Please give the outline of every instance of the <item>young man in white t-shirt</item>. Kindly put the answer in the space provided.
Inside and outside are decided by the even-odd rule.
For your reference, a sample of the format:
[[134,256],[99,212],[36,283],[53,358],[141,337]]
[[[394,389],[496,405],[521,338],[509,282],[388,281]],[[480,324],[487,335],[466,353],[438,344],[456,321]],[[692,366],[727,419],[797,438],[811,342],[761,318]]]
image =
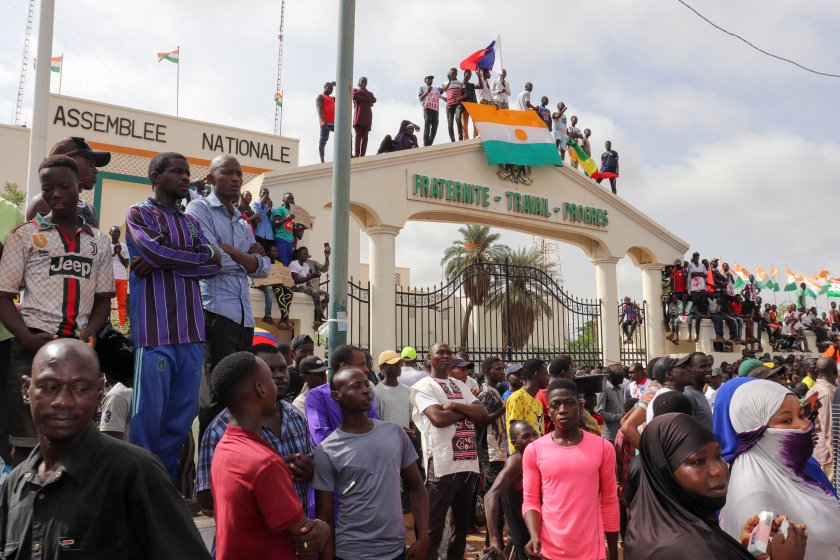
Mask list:
[[439,122],[439,109],[440,97],[444,90],[442,87],[433,87],[434,75],[427,75],[424,80],[424,85],[420,86],[418,93],[418,99],[424,111],[424,122],[423,145],[428,146],[432,145],[436,135]]
[[315,307],[314,320],[316,328],[325,321],[324,310],[321,300],[319,284],[321,273],[329,269],[330,248],[327,244],[324,250],[325,260],[323,264],[317,262],[311,259],[307,247],[300,247],[295,250],[295,258],[289,264],[289,269],[295,284],[294,291],[305,293],[311,297]]
[[446,558],[463,558],[466,545],[466,535],[473,505],[473,492],[478,479],[479,470],[475,430],[475,423],[484,424],[488,419],[487,410],[471,393],[465,384],[448,376],[453,360],[453,352],[447,343],[438,342],[430,348],[428,358],[431,364],[431,376],[415,383],[411,389],[411,395],[413,420],[421,432],[424,463],[427,467],[426,485],[429,495],[429,551],[437,551],[442,538],[447,512],[452,509],[453,526],[446,554]]
[[112,244],[112,263],[115,282],[116,296],[118,307],[119,323],[121,327],[124,327],[126,322],[126,308],[128,288],[128,276],[127,269],[129,262],[129,255],[126,243],[120,242],[121,232],[119,226],[112,226],[109,232]]
[[127,386],[120,382],[111,383],[112,379],[106,378],[109,382],[109,387],[103,399],[99,424],[99,430],[104,433],[113,437],[127,441],[131,416],[131,404],[133,392],[132,388]]

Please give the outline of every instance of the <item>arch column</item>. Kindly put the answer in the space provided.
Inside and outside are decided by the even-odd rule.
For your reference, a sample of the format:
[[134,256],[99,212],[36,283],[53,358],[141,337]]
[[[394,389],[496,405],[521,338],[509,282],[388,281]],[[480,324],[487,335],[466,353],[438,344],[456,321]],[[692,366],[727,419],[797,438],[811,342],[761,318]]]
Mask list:
[[596,269],[596,286],[597,296],[601,302],[601,328],[603,336],[602,341],[602,359],[605,366],[615,363],[620,362],[620,341],[618,319],[618,307],[617,286],[616,265],[619,257],[601,257],[591,259]]
[[664,267],[659,264],[646,264],[639,267],[642,271],[642,279],[643,297],[647,305],[645,323],[647,346],[647,360],[664,355],[664,317],[662,305],[662,287],[661,274]]
[[369,325],[370,339],[370,351],[375,360],[382,351],[395,348],[396,319],[395,250],[395,240],[401,228],[387,225],[378,225],[367,228],[366,233],[369,239],[370,301],[370,321]]

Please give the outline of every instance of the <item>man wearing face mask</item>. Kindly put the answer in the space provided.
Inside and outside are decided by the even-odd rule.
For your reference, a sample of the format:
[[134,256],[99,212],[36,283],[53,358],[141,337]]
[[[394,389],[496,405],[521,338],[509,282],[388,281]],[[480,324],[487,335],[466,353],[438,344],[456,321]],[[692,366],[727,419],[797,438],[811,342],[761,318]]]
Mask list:
[[602,437],[613,443],[620,428],[620,421],[624,414],[625,390],[629,382],[623,375],[623,365],[614,363],[609,369],[608,378],[604,385],[604,390],[597,396],[596,412],[604,417],[604,426]]
[[813,450],[813,427],[795,395],[780,384],[760,379],[737,386],[726,409],[732,431],[736,434],[739,444],[732,460],[726,504],[720,512],[720,527],[731,536],[738,538],[744,522],[758,511],[771,511],[806,525],[809,530],[805,560],[819,560],[840,557],[840,514],[834,489],[820,469],[811,470],[810,461]]

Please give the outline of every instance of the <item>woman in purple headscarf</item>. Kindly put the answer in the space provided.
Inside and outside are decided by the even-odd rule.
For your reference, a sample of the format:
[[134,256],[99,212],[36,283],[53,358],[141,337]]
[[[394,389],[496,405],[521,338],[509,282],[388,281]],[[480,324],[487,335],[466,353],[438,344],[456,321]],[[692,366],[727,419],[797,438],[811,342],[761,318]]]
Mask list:
[[354,88],[352,97],[354,105],[353,127],[356,134],[354,144],[354,157],[361,157],[365,156],[368,140],[368,135],[372,127],[372,106],[376,101],[374,94],[367,90],[367,77],[361,77],[358,83],[358,87]]
[[407,120],[402,120],[398,134],[392,138],[390,135],[386,135],[381,144],[379,149],[378,154],[415,148],[418,148],[417,136],[413,133],[420,128]]

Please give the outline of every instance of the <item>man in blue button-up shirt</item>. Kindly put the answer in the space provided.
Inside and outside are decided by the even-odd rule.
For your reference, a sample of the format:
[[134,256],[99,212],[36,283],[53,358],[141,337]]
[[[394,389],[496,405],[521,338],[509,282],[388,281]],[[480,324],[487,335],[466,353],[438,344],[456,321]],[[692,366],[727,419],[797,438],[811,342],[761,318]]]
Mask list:
[[274,244],[274,231],[273,218],[274,214],[272,201],[269,194],[268,188],[264,187],[259,190],[259,200],[252,203],[252,209],[260,218],[255,227],[255,237],[257,242],[261,244],[267,253]]
[[197,218],[208,242],[222,249],[221,269],[217,276],[200,281],[201,300],[205,318],[205,374],[201,382],[199,415],[200,435],[223,407],[211,393],[208,384],[210,372],[221,359],[237,351],[247,350],[252,344],[255,323],[251,308],[248,277],[263,278],[267,276],[270,262],[262,246],[256,241],[250,226],[242,218],[234,203],[239,197],[242,184],[242,171],[239,162],[231,155],[221,155],[212,160],[206,183],[212,186],[212,193],[205,198],[194,200],[187,206],[186,213]]

